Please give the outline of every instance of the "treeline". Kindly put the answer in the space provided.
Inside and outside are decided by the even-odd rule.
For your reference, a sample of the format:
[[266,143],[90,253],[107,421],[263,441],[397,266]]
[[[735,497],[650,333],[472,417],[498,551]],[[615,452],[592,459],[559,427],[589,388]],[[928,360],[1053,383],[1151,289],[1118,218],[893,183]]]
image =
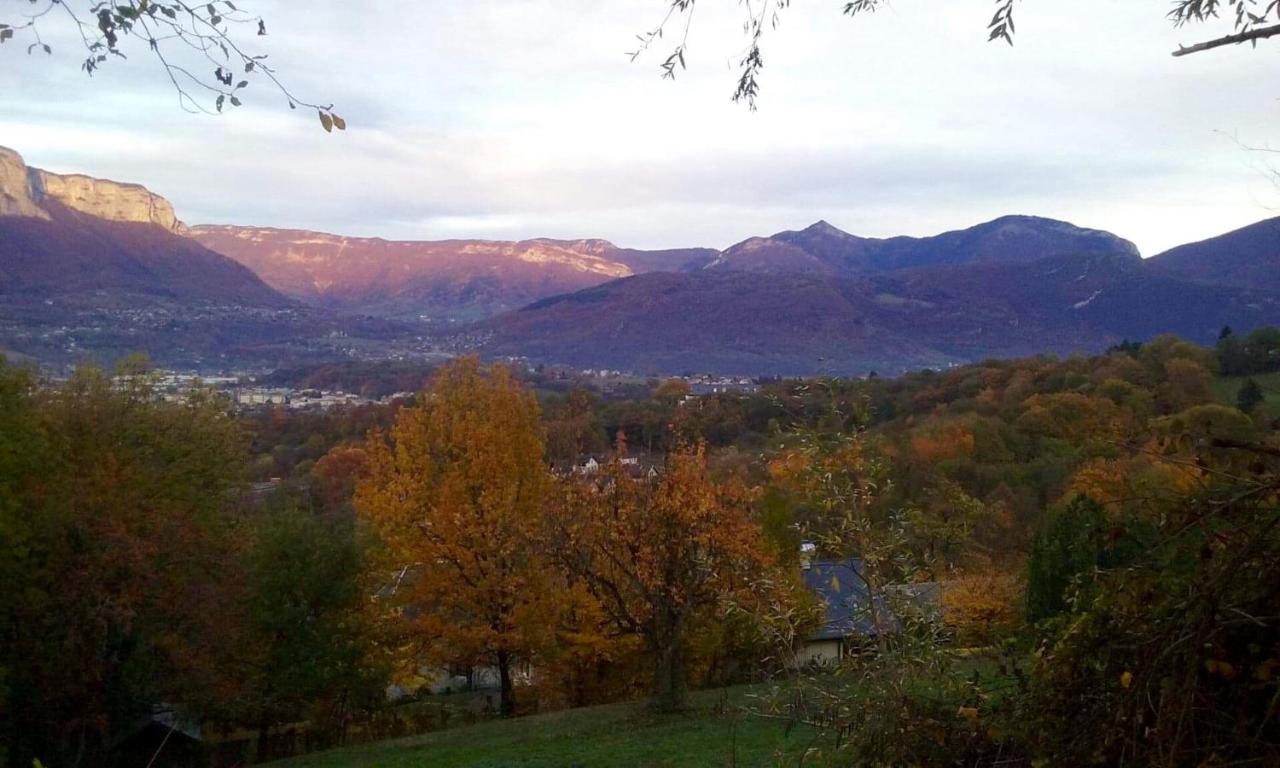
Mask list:
[[[239,416],[210,392],[172,404],[156,399],[143,370],[81,371],[60,387],[38,387],[26,371],[0,367],[0,558],[6,588],[0,595],[0,738],[10,765],[130,764],[128,735],[160,705],[219,729],[304,724],[322,745],[388,721],[387,686],[427,689],[438,675],[492,670],[500,715],[644,696],[658,709],[682,708],[688,687],[767,678],[781,681],[766,714],[810,723],[831,737],[823,755],[837,764],[932,765],[1118,764],[1193,765],[1280,759],[1280,510],[1276,424],[1214,399],[1223,353],[1165,337],[1091,358],[1026,358],[886,379],[771,382],[759,392],[691,397],[683,382],[656,382],[646,397],[605,401],[584,390],[539,394],[508,369],[464,358],[441,368],[412,402],[318,415],[269,410]],[[815,558],[855,560],[870,633],[847,639],[847,656],[834,674],[798,674],[797,654],[822,612],[800,580],[803,542]],[[284,482],[266,497],[250,492],[248,481],[273,476]],[[598,473],[582,471],[585,456],[604,460]]]
[[1237,336],[1230,327],[1224,327],[1221,332],[1215,351],[1222,374],[1230,376],[1253,375],[1269,373],[1280,371],[1280,328],[1264,327],[1256,329],[1244,337]]

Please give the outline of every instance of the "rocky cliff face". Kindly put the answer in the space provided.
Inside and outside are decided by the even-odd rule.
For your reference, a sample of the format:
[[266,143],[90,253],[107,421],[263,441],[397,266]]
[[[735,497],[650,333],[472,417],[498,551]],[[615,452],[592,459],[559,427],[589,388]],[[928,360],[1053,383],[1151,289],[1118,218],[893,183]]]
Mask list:
[[22,159],[17,153],[4,147],[0,147],[0,216],[21,216],[48,219],[48,214],[35,204],[29,171]]
[[46,203],[51,200],[66,207],[104,220],[153,224],[172,232],[182,233],[186,227],[177,219],[172,205],[165,199],[136,184],[127,184],[80,175],[61,175],[26,166],[20,154],[0,146],[0,216],[16,216],[49,219]]

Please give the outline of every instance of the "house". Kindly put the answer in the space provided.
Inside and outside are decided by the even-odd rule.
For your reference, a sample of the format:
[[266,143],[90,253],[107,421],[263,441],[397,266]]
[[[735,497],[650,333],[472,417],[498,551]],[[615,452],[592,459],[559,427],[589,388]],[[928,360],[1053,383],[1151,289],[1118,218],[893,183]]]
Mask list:
[[[814,545],[807,543],[801,547],[802,578],[806,586],[820,602],[823,610],[823,621],[817,630],[801,642],[796,654],[797,666],[817,665],[824,666],[834,665],[845,657],[851,644],[875,636],[877,629],[871,610],[870,591],[862,575],[863,564],[860,558],[828,560],[814,558]],[[904,615],[936,617],[943,585],[937,582],[886,585],[877,601],[883,629],[888,633],[899,631]]]
[[806,586],[821,603],[823,612],[822,623],[814,633],[803,640],[797,651],[797,663],[801,666],[814,665],[831,666],[844,658],[847,646],[852,639],[875,635],[875,629],[870,610],[869,591],[861,575],[862,563],[860,559],[829,560],[811,559],[813,545],[806,545],[810,548],[802,551],[802,577]]

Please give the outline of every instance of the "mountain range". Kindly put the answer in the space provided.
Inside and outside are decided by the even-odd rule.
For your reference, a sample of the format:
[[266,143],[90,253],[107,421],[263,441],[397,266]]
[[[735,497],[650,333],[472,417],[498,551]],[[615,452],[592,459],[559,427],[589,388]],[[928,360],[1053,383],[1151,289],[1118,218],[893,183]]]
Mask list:
[[276,290],[309,304],[341,310],[430,319],[473,320],[520,307],[537,300],[651,270],[678,269],[690,263],[705,263],[717,254],[711,249],[644,251],[620,248],[604,240],[569,241],[538,239],[515,242],[476,240],[408,241],[348,237],[308,231],[229,226],[190,227],[188,235],[205,246],[229,257],[252,270]]
[[842,231],[822,220],[802,230],[782,232],[769,237],[753,237],[729,247],[708,264],[706,268],[779,274],[808,273],[842,277],[854,277],[920,267],[991,263],[1026,263],[1049,257],[1073,254],[1109,254],[1138,257],[1138,249],[1131,243],[1107,232],[1080,228],[1064,222],[1028,216],[1007,216],[969,228],[929,237],[862,238]]
[[993,357],[1096,351],[1125,339],[1148,339],[1165,332],[1208,343],[1225,324],[1241,328],[1280,323],[1280,294],[1188,281],[1136,256],[1083,254],[1050,257],[1039,261],[917,268],[852,279],[810,274],[708,270],[691,274],[656,273],[624,279],[564,296],[550,298],[488,321],[481,348],[492,355],[517,355],[585,367],[602,367],[654,372],[714,372],[786,375],[882,373],[957,364]]
[[994,356],[1095,351],[1124,339],[1146,339],[1165,332],[1210,342],[1224,324],[1243,329],[1280,322],[1280,217],[1143,260],[1133,244],[1113,234],[1046,218],[1011,216],[930,237],[864,238],[820,221],[804,229],[748,239],[724,249],[635,250],[599,239],[396,241],[295,230],[217,225],[186,227],[166,200],[139,186],[27,168],[16,153],[0,148],[0,348],[42,359],[114,354],[136,348],[189,364],[287,364],[309,359],[400,357],[462,350],[591,368],[617,368],[647,373],[852,374],[944,366]]
[[1112,234],[1037,217],[1007,216],[971,228],[927,238],[870,239],[851,236],[822,221],[802,230],[749,239],[729,248],[708,263],[683,274],[643,275],[539,302],[484,322],[480,348],[492,355],[518,355],[576,365],[656,372],[689,371],[791,375],[891,372],[1038,353],[1095,352],[1126,339],[1142,341],[1167,332],[1208,344],[1225,324],[1245,329],[1280,321],[1280,218],[1144,259],[1131,243]]

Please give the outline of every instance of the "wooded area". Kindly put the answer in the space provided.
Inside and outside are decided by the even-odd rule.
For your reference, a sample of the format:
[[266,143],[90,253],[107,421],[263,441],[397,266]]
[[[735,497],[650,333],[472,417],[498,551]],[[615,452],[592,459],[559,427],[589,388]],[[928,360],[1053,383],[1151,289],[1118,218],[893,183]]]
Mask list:
[[[1100,762],[1181,765],[1280,757],[1276,671],[1280,667],[1277,394],[1252,380],[1280,368],[1274,328],[1238,337],[1226,328],[1215,351],[1165,337],[1091,358],[1028,358],[878,380],[777,380],[754,392],[693,396],[681,385],[654,381],[651,396],[606,400],[582,388],[560,393],[531,389],[521,372],[464,358],[443,367],[411,402],[310,414],[270,408],[239,414],[210,392],[166,403],[136,359],[110,375],[88,366],[64,383],[40,382],[18,366],[0,368],[0,601],[0,707],[5,761],[11,765],[130,765],[138,726],[162,710],[201,726],[208,750],[220,734],[257,733],[260,752],[239,759],[267,759],[281,726],[303,730],[310,748],[413,731],[410,714],[442,676],[495,674],[494,716],[645,697],[659,710],[680,710],[690,688],[772,680],[753,712],[839,735],[836,760],[861,764],[1029,764],[1094,755]],[[869,630],[844,636],[840,663],[819,669],[802,661],[802,649],[823,623],[822,598],[803,579],[811,562],[841,562],[854,557]],[[249,479],[280,476],[270,492],[249,488]]]

